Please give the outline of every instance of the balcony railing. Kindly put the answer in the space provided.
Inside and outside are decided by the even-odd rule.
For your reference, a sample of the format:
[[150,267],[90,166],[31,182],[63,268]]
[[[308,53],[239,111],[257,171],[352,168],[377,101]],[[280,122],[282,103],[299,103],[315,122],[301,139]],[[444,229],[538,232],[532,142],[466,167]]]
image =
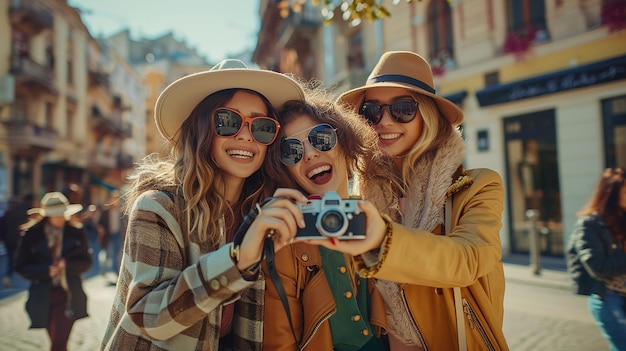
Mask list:
[[301,12],[296,12],[290,11],[288,17],[283,20],[279,27],[278,42],[283,43],[285,46],[299,33],[303,34],[303,36],[314,35],[314,30],[322,24],[322,18],[318,11],[314,8],[310,8],[309,6],[305,6]]
[[56,93],[56,88],[54,84],[54,79],[53,70],[34,61],[29,56],[12,55],[11,60],[11,66],[10,71],[15,76],[16,84],[30,84],[38,87],[42,89],[46,89]]
[[119,168],[132,168],[134,163],[134,160],[132,156],[127,154],[119,153],[117,159],[117,164]]
[[55,148],[58,138],[57,132],[51,128],[47,127],[43,127],[26,120],[13,118],[5,122],[7,129],[7,137],[11,147],[32,149],[51,150]]
[[41,1],[37,0],[12,0],[10,3],[10,9],[9,9],[11,24],[20,30],[26,33],[33,34],[37,33],[46,28],[52,28],[53,24],[53,17],[50,12],[46,10]]
[[103,115],[98,106],[93,105],[91,111],[91,126],[98,132],[102,135],[107,134],[111,134],[116,135],[120,137],[129,137],[131,132],[131,128],[130,123],[119,120],[119,113],[111,116],[107,116]]
[[90,69],[88,73],[89,81],[89,85],[92,86],[100,86],[105,89],[109,89],[110,85],[109,74],[103,72],[98,69]]

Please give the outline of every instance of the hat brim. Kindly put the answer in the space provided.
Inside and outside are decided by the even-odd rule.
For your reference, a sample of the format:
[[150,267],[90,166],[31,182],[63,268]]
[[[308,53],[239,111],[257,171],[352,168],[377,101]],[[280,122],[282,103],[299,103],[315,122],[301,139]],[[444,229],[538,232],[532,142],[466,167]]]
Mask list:
[[283,74],[267,70],[245,69],[226,69],[222,70],[199,72],[179,79],[168,86],[160,95],[155,105],[155,121],[160,134],[169,141],[176,142],[180,126],[189,116],[195,107],[207,96],[219,91],[227,89],[246,89],[257,92],[266,97],[274,108],[279,108],[286,102],[292,100],[304,100],[304,94],[302,89],[296,81]]
[[80,204],[70,204],[63,209],[59,208],[60,209],[54,209],[36,208],[32,208],[27,211],[27,215],[39,214],[44,217],[63,216],[69,217],[70,216],[77,213],[82,210],[83,206]]
[[418,93],[432,98],[441,114],[454,126],[460,125],[463,121],[463,112],[458,106],[449,100],[419,88],[412,85],[395,82],[380,82],[356,88],[348,91],[339,96],[338,101],[351,105],[356,109],[360,108],[361,104],[363,103],[365,92],[370,89],[375,88],[391,87],[392,88],[401,88]]

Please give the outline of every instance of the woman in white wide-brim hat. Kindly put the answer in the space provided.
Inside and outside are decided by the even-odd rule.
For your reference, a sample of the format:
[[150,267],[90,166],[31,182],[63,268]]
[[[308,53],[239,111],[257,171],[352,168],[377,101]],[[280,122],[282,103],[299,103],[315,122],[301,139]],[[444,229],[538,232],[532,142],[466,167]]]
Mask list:
[[75,320],[87,317],[87,298],[83,289],[81,276],[92,266],[92,257],[87,235],[81,224],[70,221],[70,217],[82,209],[81,204],[71,204],[61,192],[49,192],[42,197],[40,207],[27,210],[31,220],[22,226],[23,233],[19,240],[15,258],[15,271],[30,281],[29,294],[26,306],[26,310],[31,320],[31,328],[46,328],[51,342],[51,350],[66,350],[69,337]]
[[[368,230],[366,239],[359,241],[340,241],[333,245],[323,242],[325,246],[355,255],[356,267],[360,276],[376,278],[378,288],[385,299],[389,341],[392,350],[508,350],[502,329],[503,319],[504,278],[501,257],[500,232],[504,193],[501,177],[495,172],[487,169],[463,169],[465,147],[458,126],[463,120],[462,111],[454,104],[436,94],[430,65],[419,55],[406,51],[391,51],[382,55],[363,86],[350,90],[339,97],[338,102],[350,105],[378,135],[378,145],[394,162],[393,170],[403,183],[402,189],[393,194],[395,200],[391,207],[379,208],[391,216],[381,216],[365,208]],[[366,198],[376,198],[376,193],[366,190]]]
[[[297,226],[296,218],[302,218],[295,203],[286,198],[256,208],[257,216],[247,231],[241,243],[233,243],[233,237],[245,213],[264,197],[263,188],[268,175],[260,171],[269,145],[274,142],[280,126],[275,117],[275,110],[288,100],[303,100],[303,91],[295,81],[282,74],[265,70],[250,69],[240,60],[224,60],[210,70],[183,77],[162,90],[155,107],[155,123],[169,150],[168,159],[146,158],[131,177],[132,182],[124,197],[129,218],[117,288],[117,294],[101,348],[108,350],[154,349],[165,350],[258,350],[262,348],[264,278],[259,273],[266,230],[276,234],[275,249],[279,250],[292,240],[291,229]],[[292,190],[279,190],[275,195],[290,196],[304,196]]]

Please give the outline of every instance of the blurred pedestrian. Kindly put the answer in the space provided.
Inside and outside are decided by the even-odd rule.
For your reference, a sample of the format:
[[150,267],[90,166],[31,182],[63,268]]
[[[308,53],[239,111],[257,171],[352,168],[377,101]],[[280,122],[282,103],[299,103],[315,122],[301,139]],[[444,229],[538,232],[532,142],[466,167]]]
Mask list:
[[79,204],[71,204],[61,192],[52,192],[44,195],[41,201],[41,207],[29,209],[28,214],[32,216],[27,223],[22,226],[23,233],[18,242],[15,260],[15,271],[30,281],[26,310],[31,320],[31,328],[46,328],[51,342],[51,350],[58,351],[66,350],[69,336],[75,320],[87,317],[87,298],[83,289],[81,275],[89,269],[92,263],[91,251],[89,247],[86,233],[79,222],[68,221],[70,217],[83,207]]
[[88,202],[85,198],[85,193],[83,187],[76,183],[70,183],[64,191],[64,193],[70,203],[83,205],[82,210],[72,216],[71,220],[81,222],[87,232],[90,244],[93,247],[97,242],[97,224],[99,211],[96,205]]
[[101,212],[97,227],[100,249],[98,255],[98,259],[100,267],[100,273],[104,275],[111,270],[119,275],[119,268],[121,260],[121,256],[122,238],[121,234],[123,222],[122,221],[122,213],[120,210],[120,193],[117,189],[110,193],[109,198]]
[[32,194],[26,194],[23,198],[17,197],[11,199],[3,218],[2,225],[3,238],[7,252],[6,258],[7,262],[7,270],[2,280],[3,286],[8,288],[12,286],[14,259],[15,252],[20,234],[20,230],[19,227],[27,221],[27,211],[32,206],[33,196]]
[[603,335],[609,342],[611,351],[626,350],[626,284],[626,173],[623,168],[608,168],[604,172],[590,200],[578,213],[578,219],[571,237],[567,254],[569,271],[574,279],[574,288],[576,293],[588,296],[588,307]]

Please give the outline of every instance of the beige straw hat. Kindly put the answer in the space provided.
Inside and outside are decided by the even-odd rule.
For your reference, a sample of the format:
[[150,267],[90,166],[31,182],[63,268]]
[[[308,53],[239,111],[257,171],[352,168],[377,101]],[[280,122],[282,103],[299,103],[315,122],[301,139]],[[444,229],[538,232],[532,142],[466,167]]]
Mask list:
[[155,122],[160,134],[170,142],[176,142],[181,125],[189,116],[198,103],[209,95],[222,90],[238,88],[252,90],[266,97],[274,108],[279,108],[286,102],[290,100],[304,100],[304,93],[300,85],[293,79],[283,74],[267,70],[252,69],[247,67],[242,61],[234,59],[226,59],[209,70],[189,75],[177,80],[164,89],[157,100],[155,110]]
[[63,216],[68,217],[80,211],[84,207],[79,204],[70,204],[67,198],[60,192],[51,192],[44,195],[40,202],[40,208],[32,208],[27,211],[27,215],[38,214],[44,217]]
[[363,86],[350,90],[341,95],[338,100],[352,105],[357,110],[363,102],[365,91],[371,88],[380,87],[400,87],[432,98],[441,114],[454,126],[461,124],[463,120],[463,112],[457,105],[446,99],[437,95],[434,88],[433,77],[431,68],[427,61],[417,54],[409,51],[391,51],[383,54],[369,76],[366,82]]

